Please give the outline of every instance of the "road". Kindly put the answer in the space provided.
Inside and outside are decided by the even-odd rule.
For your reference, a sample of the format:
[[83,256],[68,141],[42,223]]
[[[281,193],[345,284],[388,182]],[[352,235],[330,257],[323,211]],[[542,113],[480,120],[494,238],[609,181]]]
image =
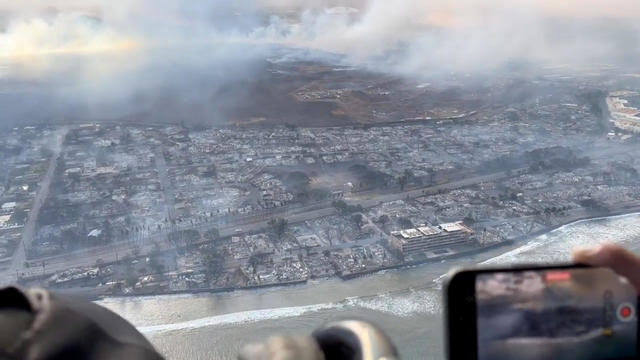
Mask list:
[[[26,276],[33,276],[53,273],[76,267],[94,266],[99,258],[105,262],[112,262],[132,253],[137,249],[141,255],[150,253],[158,246],[164,250],[172,249],[174,246],[163,240],[171,229],[150,236],[147,240],[137,245],[132,242],[119,242],[106,246],[85,249],[62,255],[30,260],[35,266],[28,269],[22,269]],[[409,190],[397,193],[376,196],[372,194],[358,194],[363,197],[345,199],[349,204],[362,206],[366,208],[377,205],[381,202],[400,200],[409,197],[415,197],[468,186],[483,182],[492,181],[509,176],[505,171],[492,174],[472,177],[465,179],[444,184]],[[258,220],[249,217],[246,222],[236,222],[224,225],[218,228],[221,237],[232,236],[239,230],[244,233],[257,231],[267,228],[269,220],[284,215],[276,212],[270,216],[263,216]],[[287,213],[286,217],[289,223],[295,223],[336,214],[337,210],[330,205],[320,208],[314,208],[318,205],[311,205],[300,209],[295,213]],[[195,229],[202,232],[217,227],[216,224],[206,223],[193,226],[179,227],[179,229]],[[44,260],[45,266],[40,265]]]
[[12,258],[12,261],[7,271],[10,277],[15,273],[17,278],[18,274],[24,271],[24,266],[26,258],[26,249],[30,247],[36,232],[37,219],[40,211],[49,193],[50,186],[53,179],[61,152],[61,144],[68,131],[67,126],[61,129],[58,146],[54,146],[54,151],[48,163],[46,172],[40,182],[34,199],[32,208],[28,216],[27,221],[24,227],[20,241]]
[[[33,266],[29,268],[24,268],[21,272],[27,277],[44,275],[48,275],[71,268],[80,267],[94,266],[99,258],[106,263],[113,262],[133,253],[137,249],[141,255],[148,254],[155,250],[157,245],[162,250],[170,250],[175,247],[165,241],[163,241],[159,235],[155,240],[153,238],[139,245],[129,242],[121,242],[106,246],[85,249],[61,255],[35,259],[29,261]],[[331,215],[337,211],[333,208],[327,208],[288,216],[289,223],[294,223],[316,218]],[[264,220],[239,226],[243,232],[254,232],[268,227],[268,220]],[[220,235],[224,237],[235,234],[238,225],[219,229]],[[202,230],[206,229],[206,225],[202,225]],[[208,224],[208,228],[215,227]],[[44,261],[45,267],[41,266]]]
[[[469,186],[484,182],[488,182],[511,176],[508,172],[498,172],[491,174],[471,177],[464,179],[450,182],[443,184],[403,191],[396,193],[380,195],[371,194],[363,195],[356,193],[345,199],[348,203],[355,205],[360,205],[366,208],[377,205],[381,202],[388,202],[398,200],[402,200],[408,197],[413,198],[437,193],[440,191],[451,190]],[[511,174],[515,174],[524,169],[511,170]]]
[[155,154],[155,160],[156,168],[158,173],[159,181],[162,187],[165,203],[165,208],[167,217],[172,224],[175,219],[175,196],[172,185],[169,179],[168,174],[166,162],[163,152],[161,147],[157,147]]

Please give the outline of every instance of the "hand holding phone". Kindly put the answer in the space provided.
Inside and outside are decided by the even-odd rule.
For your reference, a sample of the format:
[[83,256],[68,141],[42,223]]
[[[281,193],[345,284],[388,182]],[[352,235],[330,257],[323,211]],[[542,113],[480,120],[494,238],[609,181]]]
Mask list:
[[629,281],[609,268],[569,265],[550,267],[527,267],[459,270],[450,277],[445,288],[448,353],[450,359],[506,360],[571,359],[636,359],[638,353],[637,291]]
[[596,247],[577,249],[573,251],[573,259],[575,263],[588,265],[596,267],[606,267],[610,268],[620,275],[626,277],[640,294],[640,257],[620,246],[615,244],[606,243]]

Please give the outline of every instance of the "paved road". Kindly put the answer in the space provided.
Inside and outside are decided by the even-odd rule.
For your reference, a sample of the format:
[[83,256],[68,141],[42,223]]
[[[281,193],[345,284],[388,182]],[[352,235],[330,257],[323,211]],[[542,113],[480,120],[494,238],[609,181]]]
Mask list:
[[[118,243],[97,248],[91,248],[62,255],[36,259],[30,261],[33,266],[29,268],[21,269],[26,277],[52,274],[56,272],[76,267],[94,266],[99,258],[105,262],[112,262],[132,253],[137,248],[141,255],[151,253],[157,245],[163,250],[172,249],[173,245],[169,244],[157,237],[138,245],[131,243]],[[219,230],[221,236],[229,236],[235,234],[237,229],[241,229],[242,232],[254,232],[268,227],[268,220],[242,225],[237,225],[220,229]],[[288,217],[289,222],[293,223],[330,215],[335,213],[336,209],[328,208],[308,212],[300,214],[295,214]],[[40,265],[45,262],[44,268]],[[206,226],[200,226],[204,230]],[[208,225],[209,229],[214,226]]]
[[[360,205],[366,208],[377,205],[381,202],[387,202],[404,199],[408,197],[413,198],[437,193],[440,191],[451,190],[473,185],[480,183],[493,181],[511,176],[506,172],[498,172],[492,174],[477,176],[433,186],[410,190],[396,193],[381,195],[374,195],[376,194],[366,195],[354,194],[345,200],[350,203],[356,205]],[[512,170],[511,174],[514,174],[523,169]]]
[[[40,211],[48,195],[51,182],[52,182],[61,152],[61,146],[55,146],[53,154],[48,163],[46,172],[39,184],[33,203],[32,207],[23,230],[21,239],[12,258],[8,271],[10,275],[17,274],[23,272],[26,258],[25,249],[30,247],[35,235],[37,219]],[[60,136],[61,142],[67,134],[68,128],[64,127]]]
[[166,214],[168,218],[171,222],[175,220],[175,196],[172,185],[169,179],[167,169],[166,161],[161,147],[157,147],[155,154],[155,160],[156,168],[158,173],[159,181],[162,187],[165,202],[165,206]]

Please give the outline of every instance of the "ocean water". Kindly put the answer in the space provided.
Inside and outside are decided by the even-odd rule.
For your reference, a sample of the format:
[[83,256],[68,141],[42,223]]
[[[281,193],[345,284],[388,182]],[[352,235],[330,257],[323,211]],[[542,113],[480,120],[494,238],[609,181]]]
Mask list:
[[380,273],[347,281],[336,279],[321,280],[298,286],[234,292],[225,294],[210,294],[116,298],[105,299],[98,302],[122,315],[139,328],[168,359],[233,359],[244,344],[265,339],[276,334],[305,334],[329,321],[350,318],[363,318],[378,324],[392,337],[404,359],[443,359],[441,284],[445,274],[451,267],[478,264],[498,264],[569,261],[571,249],[581,246],[589,246],[604,242],[617,242],[635,251],[640,251],[640,213],[620,216],[589,220],[573,223],[509,248],[498,249],[466,258]]

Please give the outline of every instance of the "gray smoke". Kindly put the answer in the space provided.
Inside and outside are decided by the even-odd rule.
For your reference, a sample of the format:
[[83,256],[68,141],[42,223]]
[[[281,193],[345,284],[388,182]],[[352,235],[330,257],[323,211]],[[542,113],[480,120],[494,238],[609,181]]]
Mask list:
[[572,64],[583,65],[598,62],[617,64],[632,64],[640,46],[640,28],[637,24],[640,13],[640,3],[624,0],[610,2],[568,1],[562,7],[549,1],[505,0],[476,1],[394,1],[372,0],[359,8],[305,9],[295,21],[285,22],[282,17],[275,17],[267,28],[260,29],[260,35],[288,45],[307,47],[345,54],[353,61],[410,75],[427,72],[454,71],[476,71],[498,68],[510,61],[524,61],[544,65]]
[[553,1],[516,0],[416,1],[409,0],[311,1],[263,0],[185,2],[176,0],[109,1],[103,0],[63,0],[51,5],[44,1],[24,0],[0,5],[0,120],[3,125],[30,121],[60,122],[112,120],[174,122],[195,120],[214,123],[228,115],[226,109],[251,100],[249,93],[242,89],[265,70],[265,59],[277,54],[283,57],[283,48],[311,50],[294,53],[309,59],[326,60],[326,54],[337,54],[343,62],[377,71],[417,78],[452,72],[478,72],[498,70],[508,63],[519,62],[541,66],[564,64],[578,66],[600,63],[633,66],[640,47],[640,6],[633,0],[615,0],[606,2],[570,0],[560,5]]

